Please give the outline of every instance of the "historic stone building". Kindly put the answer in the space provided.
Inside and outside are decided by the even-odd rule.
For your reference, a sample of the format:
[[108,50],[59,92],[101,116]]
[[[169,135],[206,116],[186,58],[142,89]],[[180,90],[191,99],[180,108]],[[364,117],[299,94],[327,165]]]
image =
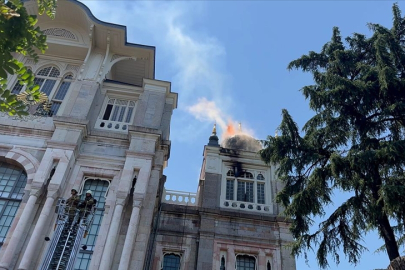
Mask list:
[[[288,221],[279,216],[280,210],[273,200],[279,186],[274,173],[275,167],[264,165],[255,152],[260,147],[254,139],[241,136],[232,137],[220,147],[215,131],[205,148],[197,194],[164,190],[166,178],[163,173],[170,154],[170,123],[173,110],[177,108],[177,93],[172,92],[170,82],[155,80],[155,47],[126,42],[126,27],[98,21],[86,6],[74,0],[60,0],[55,21],[43,15],[38,22],[48,37],[48,49],[38,62],[20,55],[16,56],[32,70],[41,89],[52,104],[30,104],[30,115],[22,119],[1,114],[0,122],[0,269],[182,269],[216,269],[295,270],[295,263],[285,246],[292,240],[288,230]],[[67,233],[60,198],[69,198],[71,189],[76,189],[83,200],[87,190],[91,190],[97,202],[91,225],[84,239],[80,234],[78,245],[69,244],[79,231],[70,231],[66,241],[62,243],[63,234]],[[9,86],[16,95],[24,92],[24,87],[18,84],[14,76],[9,77]],[[29,12],[35,14],[37,10],[36,1],[29,1],[25,3]],[[73,250],[77,251],[72,258],[64,259],[64,253],[73,254]]]

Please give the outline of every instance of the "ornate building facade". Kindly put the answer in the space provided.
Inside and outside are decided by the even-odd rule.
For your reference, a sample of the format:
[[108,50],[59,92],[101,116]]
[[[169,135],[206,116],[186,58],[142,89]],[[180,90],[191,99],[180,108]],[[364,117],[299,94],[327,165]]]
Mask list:
[[[57,19],[51,20],[45,16],[40,18],[39,25],[48,37],[48,49],[38,62],[21,55],[15,56],[30,68],[35,75],[37,83],[50,102],[47,109],[40,104],[31,104],[30,115],[21,119],[2,114],[0,119],[0,269],[177,269],[210,269],[295,270],[295,262],[286,247],[292,239],[288,231],[289,221],[280,216],[280,209],[273,201],[280,184],[276,179],[274,166],[265,165],[251,148],[235,144],[221,147],[214,132],[205,148],[197,193],[164,190],[166,178],[163,173],[170,155],[170,123],[173,110],[177,108],[177,93],[172,92],[170,82],[155,80],[155,47],[126,42],[126,27],[103,22],[94,17],[86,6],[74,0],[58,1]],[[81,238],[72,266],[64,265],[57,252],[61,237],[58,233],[60,198],[69,198],[71,189],[76,189],[83,200],[87,190],[92,190],[97,203],[85,238]],[[12,75],[8,80],[13,93],[19,94],[25,91]],[[37,13],[36,1],[27,1],[26,7],[31,14]],[[44,265],[49,253],[51,262],[57,260],[57,266]],[[67,248],[71,248],[66,240],[61,251],[66,253]]]

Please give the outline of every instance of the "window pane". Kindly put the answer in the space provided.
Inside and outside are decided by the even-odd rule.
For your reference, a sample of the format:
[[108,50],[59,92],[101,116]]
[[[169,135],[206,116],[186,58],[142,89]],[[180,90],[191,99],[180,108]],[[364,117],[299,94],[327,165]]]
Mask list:
[[51,116],[56,115],[61,104],[60,102],[53,102],[51,106],[50,113],[49,115]]
[[54,80],[46,79],[40,90],[44,93],[49,97],[50,94],[54,86],[56,81]]
[[34,80],[34,84],[40,86],[41,87],[43,83],[45,80],[46,79],[36,78]]
[[103,120],[109,120],[113,106],[114,105],[108,104],[105,111],[103,118]]
[[180,268],[180,257],[179,255],[171,254],[166,254],[165,256],[164,254],[163,266],[163,270],[179,270]]
[[263,175],[260,173],[257,175],[257,179],[260,180],[264,180],[265,179]]
[[124,115],[126,107],[120,107],[118,119],[117,121],[122,122],[123,120]]
[[19,94],[21,91],[23,87],[24,86],[20,84],[18,80],[11,91],[11,93],[15,94]]
[[134,108],[133,107],[129,107],[128,110],[125,122],[128,123],[130,122]]
[[227,180],[226,187],[226,200],[233,200],[234,198],[233,199],[234,193],[234,180]]
[[120,107],[116,105],[115,104],[112,115],[110,120],[112,121],[116,121],[117,120],[118,112],[118,111]]
[[239,181],[238,180],[237,189],[237,201],[245,201],[245,182]]
[[254,187],[253,182],[246,182],[246,200],[244,201],[249,202],[254,202]]
[[255,270],[255,263],[256,261],[254,257],[246,255],[238,255],[237,258],[237,265],[236,269],[239,270]]
[[257,183],[257,203],[261,204],[265,204],[265,189],[264,191],[265,184],[261,183]]
[[221,261],[220,270],[225,270],[225,260],[224,256],[222,256]]
[[44,76],[48,76],[50,71],[52,68],[53,67],[46,67],[48,68],[41,69],[37,74],[37,75]]
[[[19,167],[2,162],[0,162],[0,229],[0,245],[4,242],[6,236],[10,228],[17,211],[20,205],[20,201],[23,195],[27,179],[25,172],[21,169]],[[16,199],[18,200],[10,200],[10,198]]]
[[49,77],[58,77],[60,74],[59,70],[57,68],[53,67],[52,68],[50,74],[49,72]]
[[69,88],[71,83],[66,81],[63,81],[58,90],[55,96],[54,95],[54,99],[60,100],[62,101],[64,99]]

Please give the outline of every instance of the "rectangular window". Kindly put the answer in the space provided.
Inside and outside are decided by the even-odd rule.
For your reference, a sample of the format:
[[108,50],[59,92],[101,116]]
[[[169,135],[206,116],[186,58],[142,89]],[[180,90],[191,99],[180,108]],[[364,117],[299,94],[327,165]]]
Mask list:
[[238,181],[237,192],[237,200],[240,201],[248,202],[252,202],[254,201],[254,197],[253,182],[250,182]]
[[226,199],[229,200],[233,200],[234,198],[234,180],[227,180],[226,185]]
[[134,111],[135,103],[134,101],[130,101],[114,99],[109,99],[106,107],[102,117],[103,120],[108,120],[118,122],[123,122],[128,123],[131,121],[132,117]]
[[238,255],[236,258],[236,269],[239,270],[256,270],[256,261],[255,257],[247,255]]
[[95,247],[95,243],[98,235],[104,213],[105,199],[106,193],[109,186],[109,182],[104,180],[98,180],[90,179],[86,181],[83,190],[81,199],[84,199],[85,193],[88,190],[92,190],[93,196],[97,201],[96,208],[92,225],[90,229],[86,238],[83,238],[81,245],[86,245],[88,250],[80,250],[76,260],[74,269],[79,270],[87,270]]
[[260,204],[265,204],[265,189],[264,191],[265,184],[263,183],[257,183],[257,203]]

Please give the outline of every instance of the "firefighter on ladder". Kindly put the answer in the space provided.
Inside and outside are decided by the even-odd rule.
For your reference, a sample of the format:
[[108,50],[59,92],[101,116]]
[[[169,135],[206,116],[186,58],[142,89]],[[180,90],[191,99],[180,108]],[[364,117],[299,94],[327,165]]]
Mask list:
[[71,197],[69,197],[66,201],[66,206],[65,211],[68,215],[69,224],[70,223],[72,222],[76,213],[76,210],[78,205],[80,201],[80,198],[76,189],[74,187],[71,191]]

